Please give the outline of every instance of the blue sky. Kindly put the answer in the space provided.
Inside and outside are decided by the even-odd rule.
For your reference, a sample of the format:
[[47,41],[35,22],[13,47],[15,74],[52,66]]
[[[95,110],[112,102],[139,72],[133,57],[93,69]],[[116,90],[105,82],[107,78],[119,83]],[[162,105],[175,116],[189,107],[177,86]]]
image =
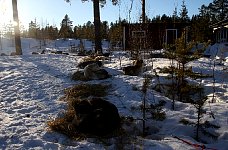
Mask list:
[[[34,21],[35,17],[40,26],[46,26],[46,24],[60,26],[61,21],[64,17],[66,13],[73,22],[73,25],[81,25],[89,21],[93,22],[93,9],[91,0],[87,2],[82,3],[81,0],[72,0],[71,4],[67,3],[63,0],[18,0],[18,4],[19,18],[22,24],[27,28],[29,22]],[[174,9],[176,5],[178,9],[178,13],[181,8],[182,0],[146,0],[146,14],[151,18],[157,15],[167,14],[168,15],[172,15]],[[121,0],[121,4],[118,6],[113,6],[109,0],[107,0],[107,5],[104,6],[104,8],[101,8],[101,20],[103,21],[105,20],[109,22],[114,22],[120,18],[129,20],[129,16],[130,4],[131,0]],[[0,0],[0,16],[1,24],[9,22],[9,17],[12,21],[11,0]],[[214,0],[185,0],[190,18],[194,14],[198,14],[198,9],[203,4],[207,5]],[[130,16],[130,21],[133,22],[138,20],[140,15],[141,7],[140,0],[134,0],[132,10]]]

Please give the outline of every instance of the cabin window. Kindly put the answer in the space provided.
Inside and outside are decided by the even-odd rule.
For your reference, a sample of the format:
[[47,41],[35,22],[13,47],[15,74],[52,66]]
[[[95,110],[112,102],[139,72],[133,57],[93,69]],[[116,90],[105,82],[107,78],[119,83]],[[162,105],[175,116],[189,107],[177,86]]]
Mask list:
[[146,36],[146,32],[144,31],[132,31],[132,37],[139,38],[145,38]]

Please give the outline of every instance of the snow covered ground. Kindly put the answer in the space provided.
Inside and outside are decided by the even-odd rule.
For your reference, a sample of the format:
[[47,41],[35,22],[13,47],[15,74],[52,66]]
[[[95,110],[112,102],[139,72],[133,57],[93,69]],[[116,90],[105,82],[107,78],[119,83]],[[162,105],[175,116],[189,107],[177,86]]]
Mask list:
[[[42,55],[30,55],[34,51],[38,51],[39,42],[32,39],[23,39],[23,56],[0,56],[0,139],[1,149],[83,149],[87,150],[94,149],[116,149],[123,143],[122,149],[180,150],[184,150],[197,149],[197,146],[204,144],[198,142],[193,138],[195,134],[193,127],[181,124],[179,121],[184,118],[196,120],[196,111],[194,105],[178,102],[176,102],[176,111],[171,110],[171,100],[155,91],[149,89],[146,96],[147,102],[153,103],[162,100],[167,102],[163,109],[167,115],[165,121],[157,121],[150,119],[146,120],[146,124],[149,128],[150,135],[145,137],[138,136],[141,133],[142,121],[136,121],[135,126],[127,128],[129,136],[116,139],[108,139],[105,141],[91,138],[79,141],[73,140],[59,133],[50,131],[47,126],[47,122],[55,118],[65,111],[66,107],[66,103],[58,99],[64,95],[64,89],[83,82],[72,81],[70,77],[78,68],[76,67],[81,57],[70,55],[58,55],[49,53]],[[142,94],[141,90],[144,79],[142,76],[127,76],[122,73],[119,61],[119,55],[122,55],[122,65],[129,64],[129,58],[125,56],[122,52],[113,52],[111,56],[111,61],[105,61],[104,68],[113,76],[109,79],[96,81],[90,81],[87,83],[101,83],[113,85],[106,99],[116,105],[121,116],[130,116],[136,118],[142,118],[142,113],[139,107],[142,103]],[[205,106],[206,114],[204,118],[220,126],[216,131],[219,135],[218,140],[207,139],[206,148],[211,148],[221,150],[228,150],[228,69],[228,63],[222,65],[216,64],[215,71],[216,103],[207,103]],[[194,71],[212,74],[213,60],[208,58],[201,58],[188,64]],[[206,78],[201,81],[206,89],[206,95],[211,96],[213,92],[213,78]],[[52,48],[57,50],[70,45],[62,41],[49,42],[48,49]],[[168,66],[170,62],[166,59],[161,59],[157,58],[153,60],[154,68]],[[146,60],[149,66],[152,60]],[[87,48],[92,46],[86,43]],[[213,113],[215,119],[209,114]],[[80,42],[74,41],[78,44]]]

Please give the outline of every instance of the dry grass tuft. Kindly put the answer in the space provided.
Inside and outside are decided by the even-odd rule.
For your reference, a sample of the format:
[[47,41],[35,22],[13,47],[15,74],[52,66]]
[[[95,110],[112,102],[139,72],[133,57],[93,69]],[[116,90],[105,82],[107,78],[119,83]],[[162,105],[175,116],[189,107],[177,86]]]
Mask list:
[[95,57],[91,55],[91,56],[84,57],[82,60],[83,62],[90,61],[96,61],[94,60],[95,58]]
[[81,85],[77,85],[71,88],[69,88],[65,90],[65,94],[66,94],[68,98],[74,98],[72,99],[79,98],[84,98],[92,96],[95,97],[103,97],[107,95],[107,90],[109,87],[108,85],[96,84],[79,84]]
[[73,125],[72,124],[72,120],[74,119],[75,111],[69,107],[68,111],[65,112],[64,117],[60,118],[57,118],[53,120],[47,122],[47,124],[52,131],[54,131],[64,134],[73,139],[82,139],[83,137],[83,135],[77,132],[77,131]]
[[58,132],[64,134],[73,139],[80,140],[84,139],[87,137],[91,137],[91,135],[86,135],[82,133],[79,133],[75,127],[73,126],[72,122],[75,116],[75,112],[72,106],[75,106],[73,105],[82,99],[79,98],[86,98],[91,96],[98,97],[102,97],[107,95],[107,90],[109,87],[110,86],[99,84],[80,84],[82,85],[77,85],[71,88],[66,89],[65,92],[65,96],[64,96],[68,104],[68,106],[67,110],[62,117],[58,118],[52,120],[47,122],[48,127],[49,125],[50,130]]

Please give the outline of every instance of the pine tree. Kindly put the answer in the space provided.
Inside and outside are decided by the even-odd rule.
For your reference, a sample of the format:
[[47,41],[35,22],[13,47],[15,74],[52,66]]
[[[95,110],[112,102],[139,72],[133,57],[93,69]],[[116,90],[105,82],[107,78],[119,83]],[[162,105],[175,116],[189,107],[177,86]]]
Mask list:
[[[101,4],[103,7],[106,3],[106,0],[93,0],[94,17],[95,35],[95,52],[103,53],[102,50],[101,39],[100,22],[101,22],[100,19],[100,8],[99,4]],[[115,5],[118,3],[118,0],[111,0],[114,6]],[[66,2],[70,2],[72,0],[65,0]],[[81,0],[82,2],[87,1],[89,0]]]
[[204,17],[205,16],[209,16],[210,15],[210,11],[208,7],[204,5],[202,5],[200,9],[199,7],[199,16]]
[[211,29],[209,26],[214,20],[215,20],[211,14],[210,8],[205,5],[202,5],[199,9],[199,14],[197,15],[193,15],[191,21],[191,39],[198,42],[207,42],[207,41],[212,39],[213,35],[212,27]]
[[82,33],[86,36],[83,38],[88,39],[94,41],[95,39],[94,28],[94,24],[90,21],[89,21],[83,26],[83,30],[81,30],[85,33]]
[[150,78],[147,77],[147,75],[144,79],[142,90],[143,96],[142,107],[143,115],[142,119],[143,117],[142,122],[143,120],[143,136],[146,136],[146,108],[147,110],[146,105],[146,98],[147,92],[150,82]]
[[58,38],[58,28],[54,26],[49,26],[47,29],[48,35],[48,39],[54,40]]
[[73,37],[77,39],[87,39],[93,41],[94,41],[94,35],[95,37],[94,32],[94,24],[90,21],[88,21],[88,22],[82,25],[83,26],[79,25],[74,27],[74,33]]
[[177,85],[178,85],[177,89],[179,90],[178,93],[179,101],[182,101],[183,99],[183,95],[185,92],[185,87],[187,86],[185,78],[186,76],[186,68],[187,70],[186,64],[193,59],[189,55],[190,51],[192,47],[192,45],[190,44],[187,45],[186,41],[186,37],[185,33],[184,33],[181,38],[177,39],[175,44],[176,48],[175,55],[176,55],[175,59],[178,63],[177,74],[178,80]]
[[82,39],[82,35],[83,35],[82,31],[82,27],[80,24],[79,26],[75,26],[73,30],[74,34],[73,37],[77,39]]
[[[172,109],[173,108],[174,110],[175,106],[175,98],[179,101],[190,103],[192,100],[191,96],[198,90],[198,87],[193,85],[189,84],[187,80],[189,77],[193,79],[197,78],[201,78],[202,76],[197,73],[194,73],[191,68],[192,67],[187,67],[187,64],[191,61],[195,59],[199,58],[197,50],[196,49],[196,53],[192,54],[191,50],[195,44],[197,43],[193,42],[186,43],[185,32],[181,37],[176,40],[175,45],[171,45],[166,52],[167,57],[171,60],[171,66],[160,70],[163,73],[167,73],[171,75],[172,76],[167,78],[172,80],[172,83],[167,85],[167,91],[168,95],[173,101]],[[174,59],[177,63],[176,67],[173,62],[174,62]],[[176,91],[172,90],[176,88]]]
[[213,17],[217,20],[215,21],[221,21],[228,18],[228,0],[213,0],[213,2],[209,4],[208,8],[210,9],[210,12],[212,16],[215,16]]
[[197,115],[196,130],[196,140],[199,141],[199,133],[201,126],[202,122],[201,124],[202,120],[200,119],[202,119],[204,112],[203,107],[207,99],[207,97],[203,96],[203,88],[199,88],[199,91],[197,93],[199,94],[197,94],[198,96],[192,101],[194,102],[192,102],[195,107],[197,111]]
[[35,21],[31,21],[29,24],[28,35],[30,38],[38,38],[38,34],[39,26],[36,21],[36,18]]
[[113,46],[117,46],[116,45],[120,40],[121,42],[121,39],[123,31],[122,24],[125,24],[126,22],[126,20],[122,20],[124,21],[117,21],[114,23],[111,22],[110,24],[110,28],[108,34],[109,39],[111,42]]
[[9,23],[4,25],[3,28],[2,32],[3,30],[3,36],[11,39],[13,38],[13,33],[14,29],[13,24],[11,21]]
[[59,37],[61,37],[65,39],[68,38],[72,38],[73,36],[72,26],[72,22],[68,16],[67,13],[61,23],[61,27],[59,33]]
[[101,24],[101,39],[108,39],[108,34],[109,26],[107,21],[103,21]]
[[182,119],[180,122],[186,125],[193,125],[195,128],[195,139],[200,142],[205,142],[205,140],[203,140],[203,137],[206,136],[216,140],[218,137],[219,136],[218,133],[215,132],[215,129],[221,128],[219,126],[211,123],[207,120],[205,120],[206,111],[204,109],[204,105],[205,105],[208,98],[204,94],[204,90],[202,86],[200,85],[199,84],[198,89],[194,95],[193,97],[192,95],[192,100],[191,104],[196,108],[196,120],[197,121],[193,122],[187,119]]
[[210,16],[206,14],[201,14],[203,15],[195,15],[192,17],[191,24],[192,22],[191,29],[191,39],[198,42],[206,42],[212,38],[213,34],[212,28],[209,27],[210,21]]
[[175,75],[176,71],[174,70],[176,70],[174,62],[176,57],[175,54],[175,47],[176,49],[175,45],[166,45],[165,50],[166,48],[165,56],[166,54],[166,57],[170,59],[170,65],[169,67],[162,70],[162,72],[167,73],[171,75],[171,77],[167,78],[172,80],[171,85],[168,86],[168,91],[167,89],[168,94],[172,100],[172,110],[175,110],[175,95],[177,95],[177,91],[176,93],[173,89],[177,89],[176,83],[175,80]]

